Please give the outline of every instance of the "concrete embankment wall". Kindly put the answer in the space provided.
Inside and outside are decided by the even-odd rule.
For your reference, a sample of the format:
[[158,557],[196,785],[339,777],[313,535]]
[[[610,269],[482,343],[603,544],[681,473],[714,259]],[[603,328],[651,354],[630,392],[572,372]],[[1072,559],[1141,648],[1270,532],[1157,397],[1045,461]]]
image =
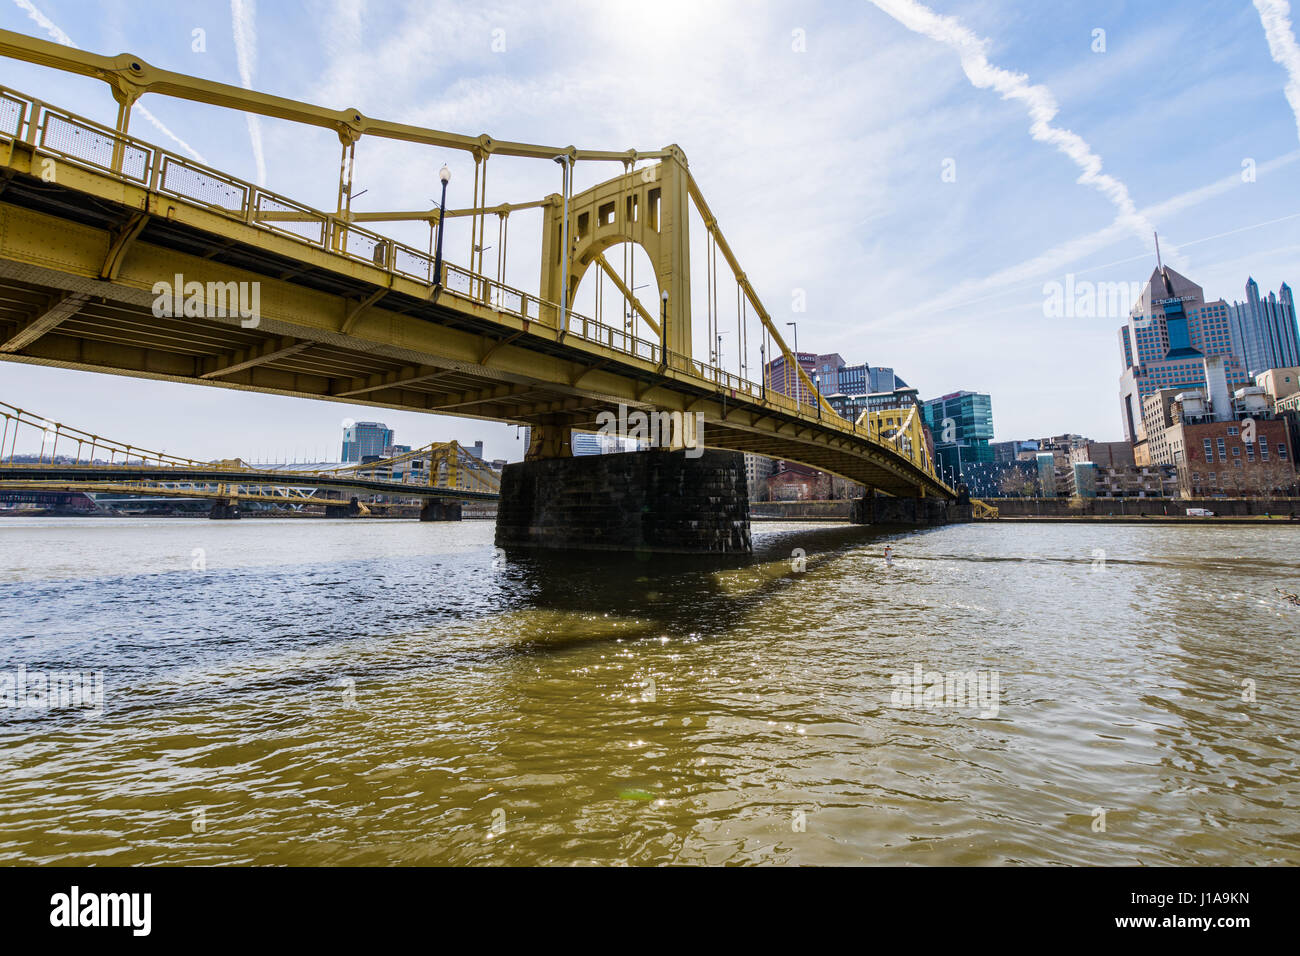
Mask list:
[[971,521],[971,509],[968,503],[949,502],[938,498],[919,498],[875,496],[866,499],[751,503],[751,517],[755,520],[815,520],[840,521],[863,524],[902,525],[916,524],[929,525]]
[[834,500],[782,501],[750,502],[750,514],[752,520],[810,520],[849,521],[851,516],[851,500]]
[[1186,516],[1187,508],[1201,508],[1213,512],[1216,516],[1237,517],[1300,514],[1300,498],[1217,499],[1106,498],[1084,499],[1056,498],[990,498],[982,500],[998,509],[1001,517],[1038,517],[1075,518],[1095,516],[1135,517],[1140,516]]

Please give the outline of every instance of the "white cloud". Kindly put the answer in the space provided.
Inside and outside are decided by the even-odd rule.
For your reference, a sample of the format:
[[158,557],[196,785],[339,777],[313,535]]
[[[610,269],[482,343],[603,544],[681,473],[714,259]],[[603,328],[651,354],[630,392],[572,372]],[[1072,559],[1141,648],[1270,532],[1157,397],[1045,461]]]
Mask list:
[[1300,49],[1289,18],[1290,6],[1287,0],[1253,0],[1266,34],[1271,57],[1288,72],[1288,82],[1285,88],[1285,95],[1296,117],[1298,135],[1300,135]]
[[1137,209],[1126,185],[1115,177],[1102,172],[1102,160],[1078,134],[1051,124],[1060,109],[1048,86],[1030,83],[1027,76],[994,66],[986,57],[987,41],[979,38],[954,17],[940,15],[914,0],[871,0],[875,5],[912,31],[949,46],[959,54],[964,72],[977,89],[994,89],[1006,99],[1017,100],[1025,105],[1032,121],[1029,134],[1037,141],[1052,145],[1076,164],[1082,172],[1077,182],[1094,187],[1110,200],[1118,212],[1118,222],[1145,242],[1150,241],[1154,230],[1152,223]]
[[[886,316],[865,325],[858,331],[874,331],[901,324],[923,313],[930,315],[958,308],[965,309],[976,303],[999,296],[1018,284],[1051,275],[1062,275],[1068,265],[1125,239],[1127,231],[1118,220],[1103,228],[1058,244],[1039,255],[996,271],[984,277],[966,281],[916,307]],[[1201,187],[1186,191],[1145,208],[1139,214],[1150,217],[1169,218],[1244,185],[1240,175],[1234,173]],[[1300,151],[1294,151],[1259,165],[1258,174],[1265,175],[1300,160]],[[1092,267],[1093,271],[1138,260],[1144,257],[1138,256]],[[1218,237],[1212,236],[1190,241],[1187,246]],[[1268,223],[1259,223],[1233,231],[1245,231]],[[1285,221],[1292,217],[1283,217],[1269,222]],[[944,331],[951,331],[952,326],[939,327]]]
[[[255,0],[231,0],[230,7],[237,62],[241,85],[246,89],[253,89],[253,77],[256,67],[257,43],[255,28],[256,7]],[[266,186],[266,166],[260,120],[256,114],[247,111],[246,117],[257,173],[257,185]]]
[[63,45],[76,48],[76,44],[71,39],[68,34],[55,24],[28,0],[15,0],[15,4],[21,9],[39,26],[48,32],[55,41]]

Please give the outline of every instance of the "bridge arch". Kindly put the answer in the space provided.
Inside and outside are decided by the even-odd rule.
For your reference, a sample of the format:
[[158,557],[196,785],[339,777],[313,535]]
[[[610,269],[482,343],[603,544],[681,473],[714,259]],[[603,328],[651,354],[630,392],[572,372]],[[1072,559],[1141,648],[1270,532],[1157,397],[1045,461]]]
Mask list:
[[571,275],[570,303],[571,308],[606,325],[622,329],[628,312],[632,314],[631,329],[639,338],[659,342],[661,335],[662,308],[660,294],[664,287],[645,248],[624,238],[595,242],[586,252],[582,261],[575,257]]
[[[569,197],[568,308],[572,307],[580,282],[606,249],[627,242],[641,248],[649,259],[659,292],[668,291],[667,320],[660,329],[660,343],[665,349],[689,356],[691,352],[689,228],[689,186],[683,159],[676,154],[654,165],[637,170],[628,168],[624,173]],[[565,266],[562,261],[563,197],[553,195],[544,212],[540,291],[542,298],[559,303],[564,297]],[[659,323],[660,299],[656,294],[656,306],[650,307],[654,325]]]

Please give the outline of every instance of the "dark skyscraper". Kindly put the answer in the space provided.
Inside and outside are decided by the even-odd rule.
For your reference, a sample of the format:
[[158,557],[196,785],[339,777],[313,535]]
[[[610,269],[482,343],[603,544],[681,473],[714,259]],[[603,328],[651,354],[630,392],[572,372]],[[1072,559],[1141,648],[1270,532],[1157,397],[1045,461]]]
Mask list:
[[1234,304],[1230,309],[1234,351],[1245,361],[1250,377],[1268,369],[1300,366],[1300,337],[1297,332],[1297,322],[1291,289],[1285,282],[1277,295],[1270,292],[1266,300],[1261,298],[1258,285],[1252,277],[1246,283],[1246,302]]

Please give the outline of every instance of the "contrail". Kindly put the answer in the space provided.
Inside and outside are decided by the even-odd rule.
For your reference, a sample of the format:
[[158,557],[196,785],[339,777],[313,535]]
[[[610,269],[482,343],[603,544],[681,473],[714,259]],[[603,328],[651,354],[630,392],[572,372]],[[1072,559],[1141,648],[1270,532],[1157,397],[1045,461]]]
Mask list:
[[[920,305],[912,306],[857,326],[855,333],[875,332],[909,321],[922,314],[929,315],[963,308],[1005,295],[1019,288],[1037,287],[1042,277],[1054,274],[1069,264],[1122,240],[1124,236],[1122,226],[1116,221],[1094,232],[1067,240],[1029,259],[978,279],[966,280]],[[1207,185],[1195,188],[1148,206],[1141,213],[1148,217],[1169,218],[1243,186],[1240,174],[1232,173]],[[1258,165],[1260,175],[1300,162],[1300,149]],[[1136,261],[1151,260],[1147,254],[1075,271],[1088,272]],[[1217,237],[1206,237],[1186,244],[1193,244]],[[1256,228],[1269,223],[1259,223],[1242,229]]]
[[28,0],[15,0],[16,5],[27,13],[29,17],[43,29],[47,31],[55,41],[63,45],[76,48],[76,45],[67,34],[47,17]]
[[1285,95],[1296,117],[1298,135],[1300,135],[1300,49],[1289,16],[1291,11],[1288,0],[1253,0],[1265,31],[1272,59],[1286,70],[1289,78],[1285,90]]
[[961,24],[955,17],[939,15],[915,0],[870,0],[880,9],[912,31],[953,48],[959,55],[963,69],[972,84],[979,89],[994,89],[1006,99],[1018,100],[1026,106],[1032,121],[1030,133],[1035,140],[1053,145],[1075,163],[1082,171],[1078,182],[1095,188],[1108,198],[1118,211],[1118,221],[1130,229],[1146,243],[1150,243],[1154,227],[1137,209],[1124,182],[1102,172],[1102,160],[1081,137],[1071,131],[1051,125],[1051,121],[1060,110],[1050,90],[1044,85],[1030,83],[1026,75],[1002,69],[991,64],[986,55],[987,43]]
[[[256,38],[254,30],[254,21],[256,14],[255,0],[231,0],[230,6],[238,69],[242,86],[248,90],[252,89],[252,78],[256,65]],[[257,184],[263,187],[266,183],[266,168],[259,117],[255,113],[245,112],[257,171]]]
[[[29,16],[34,22],[48,33],[59,44],[76,49],[77,45],[68,34],[46,16],[28,0],[14,0],[15,4]],[[145,107],[137,102],[134,106],[144,118],[199,162],[207,164],[203,156],[175,134]]]

